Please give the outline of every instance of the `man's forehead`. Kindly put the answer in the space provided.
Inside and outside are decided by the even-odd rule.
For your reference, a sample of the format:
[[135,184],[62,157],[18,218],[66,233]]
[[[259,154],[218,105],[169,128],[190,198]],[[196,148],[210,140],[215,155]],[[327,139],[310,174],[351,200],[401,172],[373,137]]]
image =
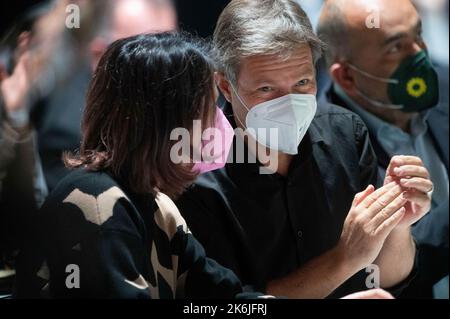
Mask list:
[[329,5],[334,4],[345,17],[349,20],[364,21],[374,13],[378,12],[382,15],[387,15],[390,13],[397,15],[402,15],[406,13],[410,13],[412,11],[416,11],[414,4],[411,0],[342,0],[329,0]]
[[[351,30],[368,34],[380,34],[380,32],[388,32],[395,28],[400,29],[405,29],[413,27],[418,22],[419,18],[417,10],[413,5],[410,0],[380,1],[367,1],[363,2],[350,0],[342,11],[344,13],[346,22]],[[348,5],[351,3],[358,3],[359,5],[352,6]]]
[[382,17],[380,30],[385,37],[390,37],[396,34],[401,33],[407,33],[421,26],[421,21],[420,17],[417,12],[414,10],[409,12],[409,14],[401,15],[391,13],[386,15]]
[[[392,1],[390,5],[383,2],[384,5],[377,8],[369,6],[361,6],[357,8],[350,9],[345,12],[347,25],[348,25],[351,45],[360,52],[375,49],[381,49],[396,40],[409,34],[413,31],[420,28],[421,22],[420,18],[414,6],[407,0],[398,0],[399,2]],[[369,3],[372,1],[366,1]]]

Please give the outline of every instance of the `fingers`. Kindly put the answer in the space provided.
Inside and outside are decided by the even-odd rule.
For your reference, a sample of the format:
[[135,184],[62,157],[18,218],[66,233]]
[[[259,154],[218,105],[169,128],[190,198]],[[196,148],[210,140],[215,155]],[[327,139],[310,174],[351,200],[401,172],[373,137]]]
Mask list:
[[421,159],[421,158],[414,156],[394,156],[391,161],[391,164],[394,166],[413,165],[417,165],[422,166],[424,165],[422,160]]
[[401,165],[397,164],[397,159],[398,157],[396,156],[392,158],[386,170],[386,174],[388,175],[392,175],[393,174],[393,170],[396,166],[397,167]]
[[[384,217],[384,219],[388,218],[393,213],[406,203],[406,201],[401,195],[403,191],[401,185],[396,185],[387,192],[380,197],[367,209],[366,216],[371,219],[380,214]],[[395,206],[400,202],[404,202],[399,207]],[[395,200],[398,199],[398,201]]]
[[367,209],[372,206],[372,204],[376,202],[379,198],[389,191],[397,185],[397,184],[398,183],[392,182],[380,188],[364,199],[359,206],[361,206],[366,209]]
[[394,297],[389,293],[381,289],[374,289],[372,290],[364,291],[352,294],[342,298],[343,299],[394,299]]
[[423,166],[423,162],[422,161],[419,157],[411,156],[394,156],[391,160],[391,161],[387,169],[387,174],[391,175],[395,175],[394,173],[394,169],[405,165],[422,166]]
[[393,173],[394,171],[394,175],[400,178],[409,176],[412,177],[419,177],[427,179],[429,179],[429,174],[428,170],[424,167],[423,166],[411,165],[405,165],[403,166],[394,168]]
[[387,170],[386,178],[387,182],[393,179],[398,181],[400,179],[404,178],[417,177],[427,179],[431,179],[428,171],[425,167],[422,161],[419,157],[411,156],[394,156]]
[[403,177],[400,181],[401,186],[406,188],[413,189],[420,192],[427,194],[433,190],[433,183],[430,181],[432,180],[416,177],[408,179]]
[[354,200],[352,204],[352,208],[358,206],[367,196],[371,194],[375,191],[375,187],[373,185],[369,185],[364,191],[357,194],[355,196]]
[[381,225],[398,211],[402,208],[404,207],[408,200],[403,196],[401,195],[397,197],[384,208],[382,210],[375,214],[371,222],[370,223],[370,228],[377,230],[380,225]]
[[374,235],[377,236],[381,236],[382,238],[386,238],[399,223],[402,219],[406,212],[406,208],[402,207],[390,217],[386,220],[375,230]]
[[409,190],[404,193],[405,198],[409,201],[421,207],[425,207],[428,205],[430,205],[430,196],[427,194],[413,190]]

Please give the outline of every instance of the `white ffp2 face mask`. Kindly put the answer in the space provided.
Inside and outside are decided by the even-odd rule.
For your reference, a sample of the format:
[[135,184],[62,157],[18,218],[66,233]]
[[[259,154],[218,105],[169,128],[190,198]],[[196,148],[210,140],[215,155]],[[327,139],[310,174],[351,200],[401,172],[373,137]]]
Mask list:
[[[242,104],[248,111],[246,119],[246,127],[249,134],[259,143],[273,150],[292,155],[298,155],[298,147],[306,134],[317,111],[317,101],[315,95],[307,94],[291,94],[269,101],[259,104],[250,109],[248,107],[233,87],[234,92]],[[278,139],[271,138],[271,129],[277,131],[278,135]]]

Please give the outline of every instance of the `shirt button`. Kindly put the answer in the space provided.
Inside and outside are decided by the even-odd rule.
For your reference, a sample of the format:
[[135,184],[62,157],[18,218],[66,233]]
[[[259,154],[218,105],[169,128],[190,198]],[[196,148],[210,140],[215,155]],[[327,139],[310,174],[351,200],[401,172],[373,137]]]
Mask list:
[[303,237],[303,233],[300,229],[297,234],[300,239]]

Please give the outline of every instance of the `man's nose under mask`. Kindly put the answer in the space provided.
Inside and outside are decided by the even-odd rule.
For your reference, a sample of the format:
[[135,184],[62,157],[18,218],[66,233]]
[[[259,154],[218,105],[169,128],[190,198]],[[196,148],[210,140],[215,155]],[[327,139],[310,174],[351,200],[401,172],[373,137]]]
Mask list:
[[388,84],[388,97],[392,103],[385,103],[372,98],[358,89],[359,95],[371,104],[377,107],[402,110],[409,113],[425,111],[437,105],[439,101],[439,83],[437,73],[426,51],[424,50],[404,60],[390,78],[386,78],[378,77],[364,71],[349,62],[348,64],[351,68],[366,77],[381,82]]

